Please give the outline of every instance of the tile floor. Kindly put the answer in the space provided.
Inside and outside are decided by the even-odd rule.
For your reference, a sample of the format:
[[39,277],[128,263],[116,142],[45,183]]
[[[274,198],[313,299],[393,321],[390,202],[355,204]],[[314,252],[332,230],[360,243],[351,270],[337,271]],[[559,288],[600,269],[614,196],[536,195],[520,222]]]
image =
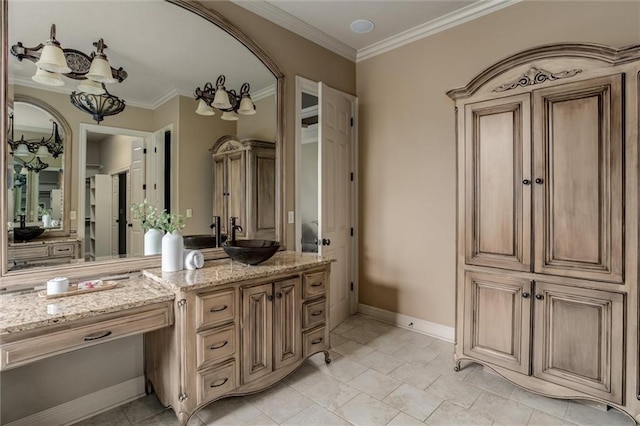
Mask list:
[[[189,426],[218,425],[355,425],[359,426],[462,425],[634,425],[630,419],[615,410],[604,411],[571,401],[550,399],[522,390],[481,366],[467,363],[460,372],[453,372],[453,344],[359,316],[351,316],[331,333],[332,363],[325,366],[322,353],[314,356],[283,382],[268,390],[251,396],[224,399],[201,409],[190,419]],[[153,394],[78,423],[82,426],[178,425],[175,415],[160,405]]]

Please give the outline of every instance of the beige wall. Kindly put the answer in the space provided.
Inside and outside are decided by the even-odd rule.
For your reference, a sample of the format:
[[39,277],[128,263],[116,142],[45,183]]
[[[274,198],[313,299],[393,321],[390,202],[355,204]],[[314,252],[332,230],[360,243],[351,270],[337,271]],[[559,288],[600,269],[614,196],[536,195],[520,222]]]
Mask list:
[[[640,2],[590,1],[553,2],[543,1],[526,1],[359,63],[357,67],[357,93],[359,98],[360,242],[360,303],[366,304],[448,326],[454,326],[456,176],[453,102],[444,94],[447,90],[465,85],[479,72],[506,56],[537,45],[570,41],[595,42],[619,47],[640,42]],[[390,87],[392,95],[380,88]]]
[[109,175],[115,172],[121,172],[126,168],[130,168],[132,157],[132,145],[135,138],[133,137],[122,135],[111,135],[100,141],[100,156],[102,163],[103,169],[100,170],[100,174],[105,174]]
[[277,128],[277,111],[276,96],[274,94],[253,102],[256,106],[256,114],[249,116],[241,116],[237,122],[237,135],[239,139],[245,139],[249,138],[267,141],[275,141]]

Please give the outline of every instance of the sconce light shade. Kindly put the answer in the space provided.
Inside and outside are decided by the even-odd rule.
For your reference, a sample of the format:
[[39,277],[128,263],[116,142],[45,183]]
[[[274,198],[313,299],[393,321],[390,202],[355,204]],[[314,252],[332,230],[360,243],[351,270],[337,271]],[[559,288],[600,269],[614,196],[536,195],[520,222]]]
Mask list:
[[41,157],[48,157],[52,155],[50,153],[46,146],[42,145],[37,149],[36,156]]
[[45,70],[41,68],[37,68],[35,75],[31,77],[33,81],[46,85],[53,86],[63,86],[64,82],[61,78],[60,74],[56,72],[52,72]]
[[240,107],[239,105],[238,113],[244,115],[252,115],[256,114],[255,106],[249,96],[243,96],[240,102]]
[[197,114],[207,116],[211,116],[215,115],[214,109],[210,106],[202,99],[200,99],[196,111]]
[[22,157],[31,155],[30,154],[29,149],[25,143],[20,143],[17,148],[14,152],[14,156]]
[[214,99],[212,103],[212,106],[219,109],[228,109],[232,106],[229,100],[229,96],[224,87],[218,87],[215,93]]
[[42,51],[40,58],[36,63],[36,66],[41,69],[51,72],[65,74],[71,72],[71,68],[67,64],[65,56],[63,51],[55,40],[50,39],[46,43]]
[[88,78],[81,82],[78,86],[78,91],[96,95],[103,95],[106,91],[102,84]]
[[22,167],[20,170],[20,174],[22,175],[26,175],[28,174],[28,170],[27,167],[23,166]]
[[124,101],[116,96],[111,94],[107,91],[102,95],[95,95],[87,93],[73,91],[70,96],[71,103],[79,109],[92,115],[93,119],[99,124],[104,118],[104,117],[118,114],[124,110],[126,105]]
[[239,117],[238,118],[238,114],[232,111],[224,111],[221,117],[222,120],[231,121],[237,121]]
[[96,55],[92,60],[89,72],[86,75],[87,78],[100,83],[108,83],[106,84],[116,83],[118,80],[113,77],[110,64],[109,63],[104,55]]

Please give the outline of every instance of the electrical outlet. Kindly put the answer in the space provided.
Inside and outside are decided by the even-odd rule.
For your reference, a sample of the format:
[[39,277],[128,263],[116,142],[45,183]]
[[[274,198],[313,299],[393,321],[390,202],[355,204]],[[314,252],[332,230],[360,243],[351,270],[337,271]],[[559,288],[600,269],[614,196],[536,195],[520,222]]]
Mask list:
[[70,211],[70,220],[76,220],[77,216],[76,218],[76,211]]
[[289,211],[288,214],[288,222],[289,224],[293,224],[295,221],[294,215],[294,211]]
[[190,209],[186,209],[186,218],[192,218],[192,209],[188,208]]

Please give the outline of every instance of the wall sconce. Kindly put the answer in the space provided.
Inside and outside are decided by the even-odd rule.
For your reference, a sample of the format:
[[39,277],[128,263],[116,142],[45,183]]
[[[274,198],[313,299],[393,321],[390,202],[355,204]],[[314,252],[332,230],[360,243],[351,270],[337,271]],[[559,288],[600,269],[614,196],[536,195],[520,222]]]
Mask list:
[[244,83],[241,87],[239,96],[233,89],[227,90],[224,85],[226,79],[224,75],[221,75],[217,78],[215,88],[210,82],[206,83],[203,89],[197,88],[194,93],[195,99],[199,101],[196,111],[197,114],[210,116],[215,115],[215,108],[223,112],[221,117],[223,120],[234,121],[239,119],[238,114],[243,115],[254,115],[256,112],[256,108],[251,99],[249,83]]
[[55,158],[64,152],[63,140],[60,136],[58,129],[58,125],[54,120],[50,120],[53,126],[51,135],[46,140],[43,136],[40,140],[25,140],[22,134],[19,140],[14,140],[14,133],[13,114],[9,114],[9,130],[8,143],[11,149],[11,154],[17,157],[23,157],[33,154],[37,157],[47,157],[51,156]]
[[45,85],[60,86],[66,84],[60,75],[76,80],[81,80],[77,91],[72,92],[70,99],[72,104],[81,110],[90,114],[99,123],[106,116],[118,114],[125,109],[125,101],[107,92],[104,84],[120,83],[126,79],[128,75],[122,68],[116,69],[110,65],[104,51],[107,47],[103,40],[93,43],[97,50],[89,55],[75,49],[61,48],[55,37],[56,33],[56,25],[52,24],[49,39],[44,43],[32,48],[24,47],[21,41],[11,47],[11,53],[21,61],[25,59],[35,63],[37,70],[32,80]]

